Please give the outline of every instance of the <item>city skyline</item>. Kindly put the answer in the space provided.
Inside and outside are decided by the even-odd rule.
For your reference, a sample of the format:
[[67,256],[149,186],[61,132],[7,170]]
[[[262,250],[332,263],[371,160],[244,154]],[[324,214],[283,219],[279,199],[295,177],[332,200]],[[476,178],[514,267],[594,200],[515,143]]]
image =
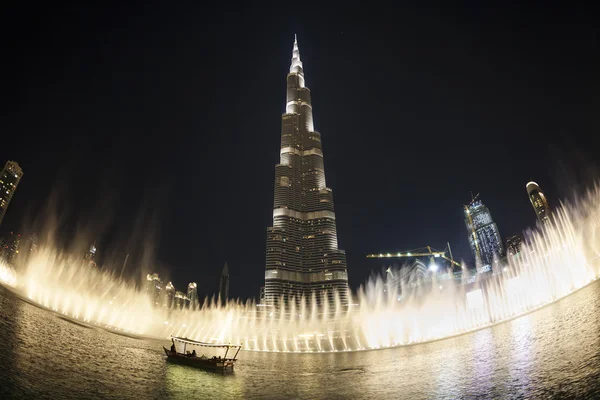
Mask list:
[[[14,3],[5,12],[24,30],[9,48],[7,98],[13,99],[5,110],[3,131],[10,133],[0,151],[2,160],[17,160],[25,172],[0,229],[5,236],[12,230],[27,233],[20,224],[43,216],[46,204],[58,203],[57,220],[65,222],[59,232],[69,241],[82,225],[94,233],[85,238],[86,249],[97,237],[101,263],[114,258],[119,272],[126,254],[130,254],[125,276],[138,275],[146,248],[179,289],[196,279],[199,293],[214,293],[224,259],[231,264],[232,297],[256,297],[264,282],[265,228],[272,221],[273,175],[281,129],[277,114],[284,112],[282,71],[289,67],[290,39],[296,31],[305,51],[303,58],[314,94],[315,126],[324,133],[323,149],[327,156],[327,184],[335,191],[338,247],[346,250],[350,284],[353,290],[383,265],[363,257],[380,249],[407,249],[450,242],[456,258],[472,259],[460,206],[470,191],[481,193],[503,235],[517,233],[537,221],[523,187],[530,178],[538,182],[551,202],[569,196],[592,173],[598,148],[596,117],[597,67],[593,25],[575,10],[539,10],[529,4],[520,10],[507,5],[492,14],[482,9],[440,15],[411,7],[369,16],[360,27],[341,15],[327,23],[293,14],[261,24],[258,9],[243,17],[234,16],[221,26],[205,26],[194,20],[203,10],[178,11],[167,6],[140,16],[135,8],[122,7],[122,17],[101,18],[79,6],[70,14],[48,5],[36,10],[32,19]],[[134,29],[130,18],[139,18],[141,27]],[[533,24],[542,28],[535,33],[527,28]],[[360,18],[360,9],[346,10]],[[136,225],[147,218],[153,223]]]

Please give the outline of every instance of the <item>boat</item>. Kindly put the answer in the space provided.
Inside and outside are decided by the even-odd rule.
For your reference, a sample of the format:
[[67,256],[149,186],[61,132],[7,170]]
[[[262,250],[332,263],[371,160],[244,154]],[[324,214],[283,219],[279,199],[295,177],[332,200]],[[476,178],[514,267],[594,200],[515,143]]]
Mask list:
[[[199,368],[221,372],[233,371],[237,356],[242,346],[230,344],[217,344],[201,342],[185,338],[171,336],[172,344],[171,349],[163,348],[168,361]],[[208,357],[203,354],[199,356],[196,352],[196,347],[201,348],[211,348],[218,351],[226,350],[223,357],[219,356]],[[236,351],[232,358],[227,358],[227,354],[231,354]],[[192,348],[192,352],[188,351]]]

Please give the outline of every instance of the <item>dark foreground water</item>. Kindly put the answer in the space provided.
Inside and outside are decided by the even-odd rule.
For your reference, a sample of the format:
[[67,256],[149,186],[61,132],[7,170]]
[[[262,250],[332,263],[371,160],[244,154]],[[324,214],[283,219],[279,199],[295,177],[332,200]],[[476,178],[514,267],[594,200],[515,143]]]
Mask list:
[[77,325],[22,301],[0,286],[0,399],[21,398],[86,398],[143,399],[166,398],[190,399],[217,398],[366,398],[370,399],[405,398],[542,398],[559,397],[600,398],[600,283],[595,283],[570,297],[532,314],[498,326],[448,340],[402,348],[354,353],[319,354],[298,354],[242,352],[234,374],[223,376],[165,362],[161,347],[169,342],[133,339]]

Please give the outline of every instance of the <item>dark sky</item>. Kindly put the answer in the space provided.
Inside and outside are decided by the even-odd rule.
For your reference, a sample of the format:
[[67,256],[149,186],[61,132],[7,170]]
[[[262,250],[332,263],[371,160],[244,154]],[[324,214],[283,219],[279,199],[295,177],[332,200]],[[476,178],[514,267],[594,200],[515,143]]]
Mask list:
[[294,33],[297,33],[308,86],[312,92],[316,129],[322,133],[328,186],[334,191],[340,248],[347,250],[349,278],[354,289],[383,264],[364,258],[368,252],[407,250],[427,245],[440,248],[450,241],[456,257],[471,261],[462,211],[472,192],[480,194],[504,237],[534,225],[535,217],[524,188],[529,178],[538,182],[553,204],[595,179],[599,150],[599,107],[598,16],[584,7],[543,2],[512,6],[509,1],[483,7],[474,1],[451,7],[436,5],[365,9],[351,3],[329,11],[294,2],[294,8],[241,6],[226,1],[221,9],[146,1],[134,6],[71,6],[50,2],[46,9],[16,1],[2,11],[3,62],[0,161],[17,160],[26,172],[0,231],[22,228],[25,221],[45,219],[50,198],[62,225],[57,232],[65,242],[75,234],[98,241],[101,257],[122,260],[127,252],[133,253],[129,272],[140,277],[141,251],[154,250],[156,270],[168,269],[177,288],[183,289],[189,281],[198,281],[200,295],[216,293],[221,266],[229,261],[232,297],[257,296],[264,279],[266,228],[272,221],[274,166],[279,160],[280,125]]

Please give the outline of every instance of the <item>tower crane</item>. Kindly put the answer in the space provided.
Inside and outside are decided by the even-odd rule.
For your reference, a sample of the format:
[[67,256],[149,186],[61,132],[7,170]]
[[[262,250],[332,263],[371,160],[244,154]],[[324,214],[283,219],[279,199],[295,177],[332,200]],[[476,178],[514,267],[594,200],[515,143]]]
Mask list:
[[[452,267],[455,266],[462,267],[461,264],[454,260],[452,254],[449,242],[446,247],[443,251],[439,251],[434,249],[430,246],[426,246],[421,248],[415,249],[409,251],[405,251],[390,253],[369,254],[365,257],[370,258],[395,258],[418,257],[429,257],[433,261],[434,258],[441,258],[449,261]],[[449,257],[446,254],[448,251]]]

